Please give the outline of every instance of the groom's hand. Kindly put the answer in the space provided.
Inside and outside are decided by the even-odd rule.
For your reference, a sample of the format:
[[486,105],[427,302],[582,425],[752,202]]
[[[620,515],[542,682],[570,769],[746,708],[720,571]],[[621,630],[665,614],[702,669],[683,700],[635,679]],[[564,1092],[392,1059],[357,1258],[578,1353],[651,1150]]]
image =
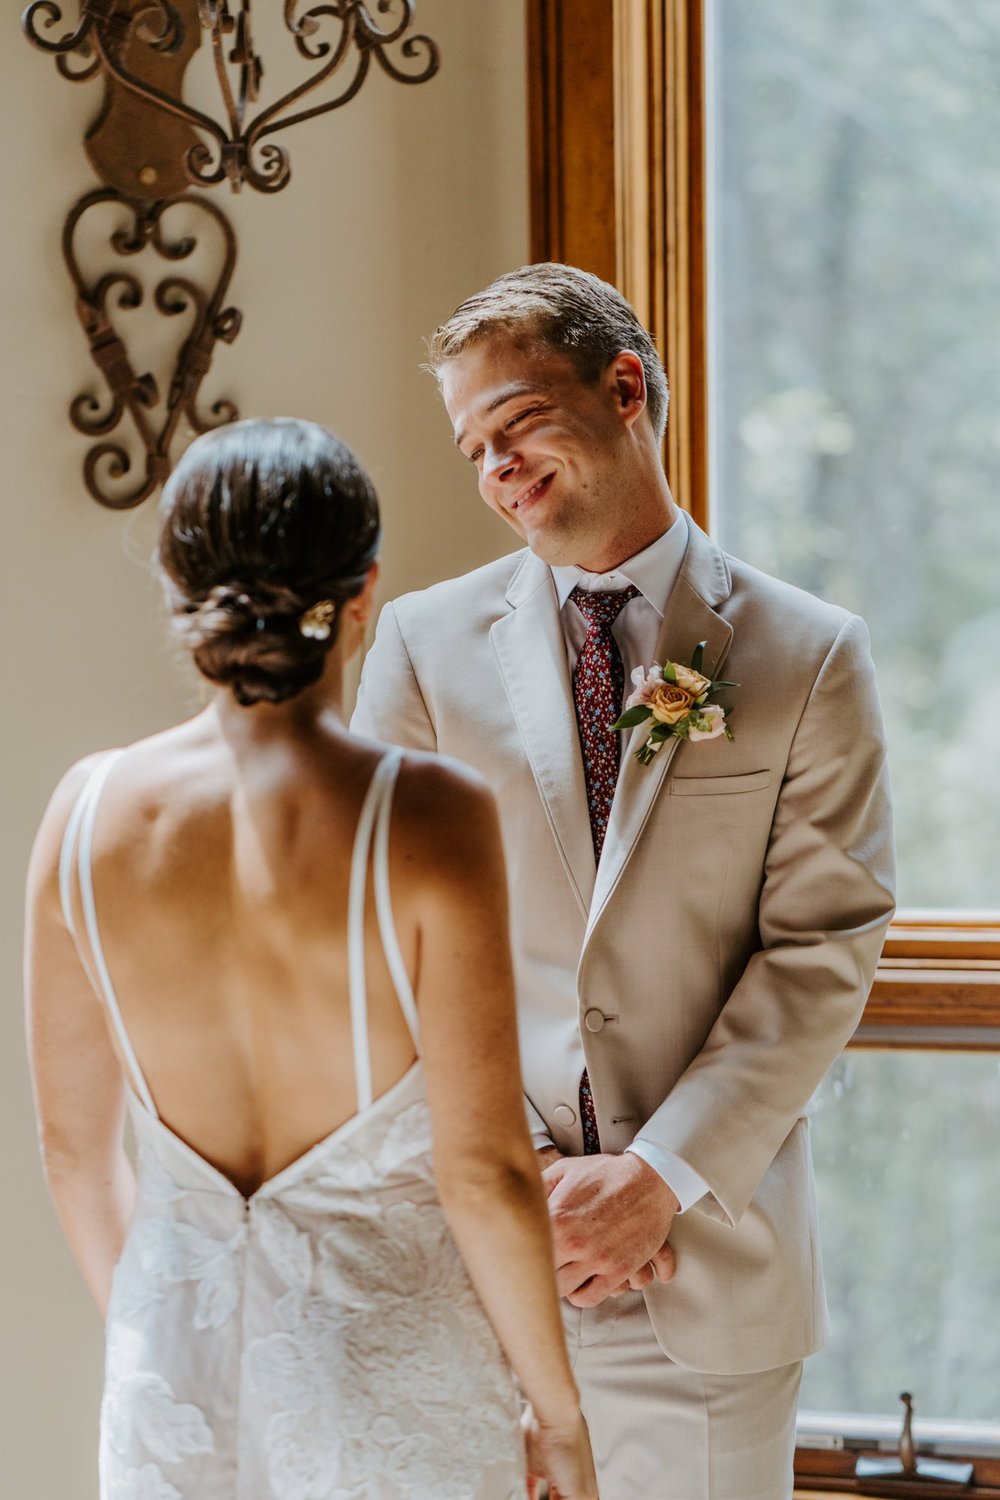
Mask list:
[[633,1153],[557,1158],[543,1170],[553,1236],[559,1293],[575,1306],[595,1306],[627,1285],[641,1287],[654,1279],[669,1280],[673,1273],[673,1258],[667,1240],[679,1203],[671,1189],[647,1163]]
[[668,1282],[673,1279],[676,1269],[676,1259],[671,1245],[668,1240],[646,1265],[642,1267],[632,1276],[613,1291],[612,1295],[619,1295],[629,1290],[640,1290],[657,1280],[661,1282]]

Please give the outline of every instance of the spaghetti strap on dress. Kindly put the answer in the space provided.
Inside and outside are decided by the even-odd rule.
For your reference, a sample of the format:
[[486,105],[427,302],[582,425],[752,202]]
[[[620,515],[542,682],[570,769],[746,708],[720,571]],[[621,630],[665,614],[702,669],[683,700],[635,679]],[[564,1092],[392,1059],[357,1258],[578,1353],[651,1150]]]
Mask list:
[[[348,917],[350,1007],[358,1105],[357,1113],[248,1197],[163,1123],[126,1030],[100,939],[90,862],[100,794],[120,752],[107,756],[90,776],[68,822],[60,865],[60,888],[66,921],[104,1003],[124,1061],[137,1154],[137,1200],[108,1306],[100,1450],[100,1500],[524,1500],[525,1468],[513,1380],[447,1226],[434,1186],[430,1121],[422,1070],[417,1012],[393,921],[388,870],[390,808],[402,753],[390,750],[380,761],[363,802],[352,854]],[[372,1094],[365,966],[365,896],[371,863],[381,940],[400,1005],[419,1056],[407,1073],[377,1099]],[[86,936],[82,944],[74,912],[75,883]]]

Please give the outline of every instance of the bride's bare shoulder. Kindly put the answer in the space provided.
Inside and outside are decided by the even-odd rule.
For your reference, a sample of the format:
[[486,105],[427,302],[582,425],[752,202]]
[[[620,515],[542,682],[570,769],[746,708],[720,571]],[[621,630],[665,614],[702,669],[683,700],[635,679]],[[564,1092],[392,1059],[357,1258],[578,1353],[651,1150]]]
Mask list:
[[406,750],[403,754],[398,781],[397,802],[401,809],[419,816],[429,812],[460,815],[478,809],[495,807],[494,795],[485,777],[471,766],[450,756],[427,752]]
[[429,753],[406,751],[401,764],[393,812],[393,831],[399,853],[415,868],[446,880],[468,876],[495,858],[500,846],[499,822],[494,794],[482,774],[454,758]]
[[109,750],[102,750],[87,754],[75,762],[63,773],[52,792],[42,817],[39,834],[58,832],[64,827],[79,796],[90,777],[107,756],[116,752]]
[[179,750],[188,748],[199,738],[204,739],[199,718],[159,731],[123,747],[108,748],[89,753],[75,762],[63,773],[51,794],[44,818],[58,822],[67,818],[76,799],[91,775],[107,757],[127,752],[123,760],[124,780],[131,785],[137,768],[147,776],[152,766],[156,775],[161,775],[163,766],[169,767]]
[[109,752],[101,751],[86,755],[70,766],[59,779],[43,813],[34,840],[29,862],[28,881],[29,893],[34,892],[54,895],[63,839],[74,807],[88,780]]
[[164,801],[166,794],[163,789],[174,790],[180,774],[189,774],[191,747],[199,747],[206,736],[195,719],[124,746],[94,751],[77,760],[63,773],[50,796],[37,831],[32,861],[36,867],[57,865],[63,836],[80,794],[93,773],[109,758],[121,754],[121,764],[112,770],[108,795],[102,794],[102,844],[133,836],[133,824],[148,822],[150,801]]

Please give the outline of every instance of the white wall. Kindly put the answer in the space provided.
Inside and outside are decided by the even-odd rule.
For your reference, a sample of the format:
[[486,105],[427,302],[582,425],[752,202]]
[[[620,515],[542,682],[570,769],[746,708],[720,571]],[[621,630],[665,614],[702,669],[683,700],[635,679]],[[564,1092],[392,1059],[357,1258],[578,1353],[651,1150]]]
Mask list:
[[[101,1356],[101,1328],[61,1239],[39,1175],[25,1064],[19,995],[23,874],[32,834],[51,788],[67,765],[92,748],[130,741],[196,708],[198,691],[167,648],[158,591],[144,562],[151,549],[152,506],[122,516],[99,508],[84,492],[79,468],[88,443],[66,421],[67,402],[81,389],[97,387],[59,251],[65,209],[94,183],[79,141],[100,99],[100,84],[70,85],[20,35],[10,9],[0,39],[3,325],[0,347],[0,432],[3,492],[2,585],[4,831],[0,867],[0,961],[3,978],[0,1120],[4,1143],[4,1233],[0,1241],[3,1368],[0,1489],[36,1500],[89,1500],[96,1492],[96,1432]],[[385,515],[383,598],[465,569],[509,549],[513,537],[479,504],[466,464],[455,454],[433,380],[418,370],[425,335],[467,294],[528,257],[523,0],[418,0],[417,20],[442,46],[442,71],[429,84],[405,89],[374,70],[361,95],[343,110],[288,132],[294,180],[276,197],[214,190],[237,224],[241,249],[229,299],[245,312],[236,344],[218,354],[202,395],[233,395],[243,415],[296,414],[327,422],[354,446],[379,485]],[[288,43],[274,22],[259,28],[266,58]]]

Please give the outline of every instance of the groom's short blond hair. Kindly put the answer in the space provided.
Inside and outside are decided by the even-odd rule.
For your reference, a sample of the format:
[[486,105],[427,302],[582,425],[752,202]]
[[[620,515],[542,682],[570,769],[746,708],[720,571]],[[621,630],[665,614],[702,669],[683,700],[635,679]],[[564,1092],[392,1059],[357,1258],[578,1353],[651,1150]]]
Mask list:
[[630,350],[639,356],[645,372],[648,413],[658,440],[663,436],[667,418],[669,392],[663,365],[652,338],[627,300],[614,287],[591,273],[560,263],[529,264],[500,277],[482,291],[466,299],[429,338],[427,367],[438,376],[446,363],[486,337],[503,332],[538,343],[570,358],[583,382],[595,383],[609,364],[622,350]]

